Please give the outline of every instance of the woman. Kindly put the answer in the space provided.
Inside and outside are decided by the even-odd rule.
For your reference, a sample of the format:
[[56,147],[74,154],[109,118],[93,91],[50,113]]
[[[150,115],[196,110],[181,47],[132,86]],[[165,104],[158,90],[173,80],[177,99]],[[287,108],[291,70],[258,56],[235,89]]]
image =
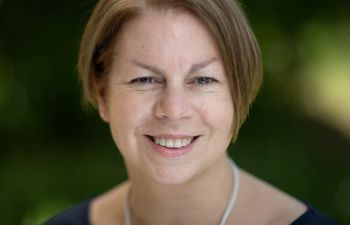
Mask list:
[[335,224],[305,204],[271,186],[240,169],[228,158],[226,150],[231,141],[236,139],[239,129],[258,90],[262,79],[262,71],[259,47],[237,2],[225,0],[100,0],[97,5],[88,23],[82,41],[79,59],[79,68],[86,101],[97,107],[102,119],[110,125],[112,136],[125,161],[129,179],[108,192],[89,200],[64,212],[51,220],[47,224],[174,225],[219,225],[286,224]]

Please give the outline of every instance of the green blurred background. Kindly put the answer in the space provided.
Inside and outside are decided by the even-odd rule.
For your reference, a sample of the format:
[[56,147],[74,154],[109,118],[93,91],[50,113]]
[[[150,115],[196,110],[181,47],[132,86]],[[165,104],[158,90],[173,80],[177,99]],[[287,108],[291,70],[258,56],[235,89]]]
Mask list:
[[[1,224],[37,225],[60,210],[93,195],[103,192],[126,178],[123,162],[112,141],[107,124],[101,122],[96,112],[85,113],[80,103],[80,89],[75,68],[80,37],[87,19],[96,1],[72,0],[49,1],[43,0],[0,0],[0,206]],[[308,0],[245,0],[243,4],[261,45],[265,64],[265,76],[264,85],[237,142],[231,146],[230,153],[240,166],[295,196],[312,204],[343,224],[350,224],[350,11],[350,0]]]

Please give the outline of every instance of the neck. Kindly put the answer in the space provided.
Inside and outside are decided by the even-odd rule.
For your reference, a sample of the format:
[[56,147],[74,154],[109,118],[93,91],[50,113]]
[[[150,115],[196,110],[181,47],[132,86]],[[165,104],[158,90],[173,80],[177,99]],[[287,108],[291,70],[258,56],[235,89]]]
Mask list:
[[221,218],[226,207],[232,191],[232,174],[231,165],[229,160],[226,156],[216,162],[209,168],[196,177],[183,184],[171,185],[167,185],[156,183],[151,180],[140,177],[130,174],[130,179],[132,186],[130,201],[130,208],[133,224],[144,225],[150,225],[167,224],[171,225],[180,224],[184,225],[195,224],[212,225],[219,224]]

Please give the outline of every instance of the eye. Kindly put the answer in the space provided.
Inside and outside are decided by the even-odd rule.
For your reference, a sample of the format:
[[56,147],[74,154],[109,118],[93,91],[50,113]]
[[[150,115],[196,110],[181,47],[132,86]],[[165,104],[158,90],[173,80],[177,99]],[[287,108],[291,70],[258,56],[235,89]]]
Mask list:
[[213,78],[209,77],[197,77],[194,79],[194,83],[200,85],[204,86],[207,85],[211,84],[212,83],[217,82],[217,80]]
[[153,77],[140,77],[136,78],[130,81],[131,84],[141,84],[139,85],[146,84],[159,83],[162,82],[157,79],[158,78]]

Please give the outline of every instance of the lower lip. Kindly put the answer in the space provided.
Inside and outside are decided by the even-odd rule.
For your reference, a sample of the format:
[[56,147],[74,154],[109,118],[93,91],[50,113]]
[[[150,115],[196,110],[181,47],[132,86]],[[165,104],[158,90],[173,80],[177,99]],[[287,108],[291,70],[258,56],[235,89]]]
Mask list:
[[150,143],[153,149],[162,156],[166,158],[177,158],[187,154],[188,153],[192,150],[193,150],[193,145],[197,140],[199,138],[197,138],[191,142],[192,143],[184,147],[178,148],[169,148],[161,146],[153,142],[153,141],[146,137],[147,139]]

